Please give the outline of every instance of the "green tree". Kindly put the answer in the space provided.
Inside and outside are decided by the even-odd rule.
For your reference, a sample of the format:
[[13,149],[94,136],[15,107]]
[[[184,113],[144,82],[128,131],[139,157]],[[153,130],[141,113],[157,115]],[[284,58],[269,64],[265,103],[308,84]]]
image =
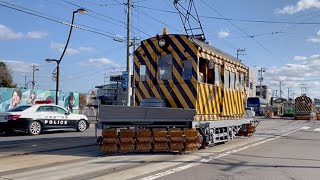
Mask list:
[[0,84],[1,82],[0,86],[3,87],[12,88],[16,88],[16,86],[18,85],[14,84],[13,80],[12,75],[5,62],[0,61]]

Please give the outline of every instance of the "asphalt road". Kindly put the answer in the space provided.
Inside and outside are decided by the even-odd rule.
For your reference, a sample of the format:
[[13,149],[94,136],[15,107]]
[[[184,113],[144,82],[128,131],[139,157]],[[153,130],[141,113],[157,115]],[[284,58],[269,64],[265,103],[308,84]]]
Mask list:
[[319,179],[320,155],[319,151],[320,147],[320,122],[269,119],[262,120],[255,135],[249,138],[243,137],[238,137],[232,141],[202,150],[186,154],[168,153],[143,154],[139,153],[123,154],[118,154],[107,156],[101,155],[99,147],[95,144],[94,129],[92,128],[82,133],[72,131],[68,132],[52,132],[37,136],[20,135],[14,136],[0,136],[0,179],[124,179],[237,179]]
[[163,180],[175,179],[192,180],[196,179],[237,180],[264,179],[268,180],[273,179],[278,180],[319,179],[320,159],[320,122],[313,122],[302,127],[301,129],[292,131],[278,136],[275,136],[255,144],[245,145],[244,147],[218,154],[208,158],[204,158],[198,161],[197,164],[189,165],[189,167],[184,164],[173,168],[173,173],[172,170],[161,171],[144,178],[149,179],[158,178]]
[[[73,129],[61,131],[48,131],[38,136],[34,136],[23,133],[16,133],[5,136],[5,135],[0,136],[0,159],[5,157],[12,156],[31,154],[36,154],[43,153],[52,152],[56,150],[70,149],[78,147],[91,146],[96,147],[95,143],[96,141],[94,128],[90,128],[83,132],[77,132]],[[91,155],[97,156],[100,154],[98,153]]]

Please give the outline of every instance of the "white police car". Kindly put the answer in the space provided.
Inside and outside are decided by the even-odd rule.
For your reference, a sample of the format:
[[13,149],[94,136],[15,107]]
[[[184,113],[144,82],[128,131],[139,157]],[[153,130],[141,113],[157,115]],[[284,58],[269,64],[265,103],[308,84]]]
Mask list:
[[73,128],[80,132],[84,131],[89,127],[89,123],[88,118],[84,115],[77,114],[73,114],[68,111],[62,107],[52,104],[36,104],[34,105],[20,105],[4,112],[0,113],[0,132],[6,132],[8,133],[17,130],[24,131],[32,135],[36,135],[40,134],[43,130],[54,129],[60,129]]

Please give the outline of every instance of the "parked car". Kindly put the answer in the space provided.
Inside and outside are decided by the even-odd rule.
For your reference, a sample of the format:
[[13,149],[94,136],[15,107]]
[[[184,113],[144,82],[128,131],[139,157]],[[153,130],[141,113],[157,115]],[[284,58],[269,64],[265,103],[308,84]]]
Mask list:
[[245,117],[251,118],[255,118],[255,113],[256,115],[254,108],[252,107],[246,107],[245,110]]
[[20,105],[4,112],[0,113],[0,132],[4,132],[9,133],[16,130],[23,131],[32,135],[36,135],[40,134],[43,130],[56,129],[62,129],[73,128],[80,132],[84,131],[89,127],[89,123],[88,119],[85,115],[77,114],[73,114],[64,108],[53,104],[37,104],[33,105]]

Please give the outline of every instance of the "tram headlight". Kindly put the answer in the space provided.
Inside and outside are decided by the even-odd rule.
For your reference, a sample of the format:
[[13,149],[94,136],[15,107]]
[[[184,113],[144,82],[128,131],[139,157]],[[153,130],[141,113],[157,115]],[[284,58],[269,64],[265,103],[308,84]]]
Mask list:
[[164,47],[166,44],[166,43],[165,39],[161,38],[163,39],[159,39],[158,44],[160,47]]

